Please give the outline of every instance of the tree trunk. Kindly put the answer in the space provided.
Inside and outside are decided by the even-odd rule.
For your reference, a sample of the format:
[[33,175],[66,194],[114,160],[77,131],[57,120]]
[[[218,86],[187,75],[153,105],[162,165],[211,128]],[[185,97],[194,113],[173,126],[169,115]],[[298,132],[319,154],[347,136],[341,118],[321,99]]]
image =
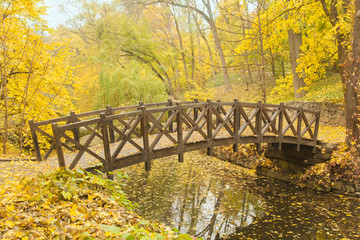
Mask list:
[[[212,53],[209,42],[208,41],[200,27],[195,13],[192,14],[198,31],[203,40],[204,40],[208,50],[210,61],[211,66],[212,70],[212,75],[215,83],[217,82],[216,75],[215,64],[213,58]],[[200,47],[200,44],[199,45]]]
[[176,15],[172,13],[174,19],[176,30],[178,37],[179,44],[180,46],[181,54],[184,70],[187,83],[188,89],[189,90],[191,89],[187,68],[186,60],[184,51],[182,37],[179,28],[178,22],[175,16]]
[[306,85],[303,78],[300,77],[296,70],[298,65],[298,61],[300,57],[300,48],[302,44],[302,34],[300,33],[296,33],[291,29],[289,30],[288,31],[289,47],[290,53],[290,58],[291,66],[293,77],[293,83],[295,98],[299,98],[303,97],[306,93],[306,91],[302,88],[306,87]]
[[220,38],[219,38],[216,27],[214,21],[213,24],[210,25],[210,27],[212,31],[216,47],[217,47],[218,52],[221,63],[223,76],[224,76],[225,87],[225,91],[227,92],[232,90],[232,88],[228,74],[226,61],[225,58],[221,44]]
[[224,78],[225,86],[225,92],[231,91],[232,89],[231,83],[228,74],[227,66],[224,53],[222,47],[220,38],[219,38],[216,26],[211,9],[211,4],[209,0],[205,1],[206,0],[202,0],[206,8],[208,13],[208,17],[206,19],[208,22],[213,35],[214,40],[218,53],[221,63],[222,70]]
[[355,143],[358,150],[360,150],[360,113],[359,95],[360,61],[360,0],[357,0],[355,4],[356,9],[354,19],[354,24],[352,34],[352,47],[346,66],[346,70],[344,75],[345,81],[345,92],[344,92],[346,108],[346,124],[347,136],[346,141],[349,146],[353,143]]
[[261,21],[260,16],[260,8],[258,8],[258,18],[259,36],[260,45],[261,63],[260,70],[261,86],[263,97],[263,102],[266,103],[266,89],[265,72],[265,61],[266,63],[265,57],[265,53],[263,43],[263,37]]

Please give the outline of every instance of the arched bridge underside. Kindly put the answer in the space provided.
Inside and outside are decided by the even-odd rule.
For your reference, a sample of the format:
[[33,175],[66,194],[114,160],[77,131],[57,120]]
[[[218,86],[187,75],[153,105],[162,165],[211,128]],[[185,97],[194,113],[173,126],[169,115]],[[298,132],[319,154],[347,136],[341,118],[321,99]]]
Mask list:
[[[280,150],[283,143],[296,144],[298,152],[302,145],[312,146],[316,149],[320,114],[319,112],[286,106],[282,103],[278,105],[263,104],[262,102],[255,103],[233,102],[213,102],[209,100],[205,102],[174,102],[170,100],[167,102],[144,105],[141,101],[138,105],[124,107],[112,108],[108,105],[107,109],[78,114],[72,112],[67,116],[40,122],[29,121],[38,160],[46,160],[52,152],[56,150],[59,167],[72,169],[79,165],[83,167],[82,162],[97,159],[101,164],[95,167],[88,167],[88,171],[96,169],[104,172],[108,172],[124,167],[144,162],[147,170],[151,170],[151,160],[171,155],[178,155],[179,161],[183,161],[183,156],[185,152],[201,149],[207,149],[207,154],[212,155],[214,146],[233,145],[234,151],[238,150],[238,144],[255,143],[260,148],[262,143],[279,143]],[[40,149],[38,139],[40,135],[47,138],[51,145],[48,149]],[[64,149],[72,151],[72,153],[64,154]]]

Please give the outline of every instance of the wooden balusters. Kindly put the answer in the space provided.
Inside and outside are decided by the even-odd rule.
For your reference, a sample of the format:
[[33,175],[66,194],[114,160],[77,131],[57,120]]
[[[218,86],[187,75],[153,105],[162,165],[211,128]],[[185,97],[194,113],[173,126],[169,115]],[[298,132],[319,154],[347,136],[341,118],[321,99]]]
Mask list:
[[33,139],[34,147],[35,152],[37,161],[42,161],[42,160],[39,144],[36,132],[36,127],[34,121],[35,120],[30,120],[29,123],[32,139]]
[[182,129],[183,121],[182,110],[181,103],[177,102],[177,118],[176,116],[177,124],[177,133],[178,147],[178,160],[179,162],[183,162],[184,160],[184,149],[183,132],[183,127]]
[[145,169],[148,171],[152,170],[151,169],[151,158],[149,140],[149,134],[148,136],[149,131],[148,126],[148,122],[146,110],[146,107],[142,106],[140,108],[142,112],[141,127],[141,132],[143,143],[143,160],[145,163]]
[[285,103],[281,102],[279,107],[280,109],[278,125],[278,136],[279,146],[279,150],[282,150],[283,132],[283,123],[284,113],[285,109],[284,104]]
[[59,165],[60,168],[66,168],[65,160],[63,151],[62,146],[61,140],[62,134],[58,127],[58,124],[56,123],[52,123],[52,128],[54,139],[55,149],[56,149]]
[[234,113],[234,139],[233,150],[234,152],[238,152],[239,135],[240,123],[240,118],[239,101],[238,99],[234,99],[234,108],[235,106]]
[[213,146],[212,129],[213,129],[212,116],[213,103],[212,103],[211,99],[208,99],[207,101],[208,105],[207,118],[207,140],[209,148],[208,146],[207,150],[207,155],[212,156],[213,154]]
[[100,115],[101,121],[101,128],[103,144],[105,161],[103,163],[106,174],[107,172],[108,178],[113,180],[113,173],[112,175],[113,167],[113,163],[111,155],[110,146],[109,136],[108,131],[108,126],[106,117],[105,113],[101,113]]

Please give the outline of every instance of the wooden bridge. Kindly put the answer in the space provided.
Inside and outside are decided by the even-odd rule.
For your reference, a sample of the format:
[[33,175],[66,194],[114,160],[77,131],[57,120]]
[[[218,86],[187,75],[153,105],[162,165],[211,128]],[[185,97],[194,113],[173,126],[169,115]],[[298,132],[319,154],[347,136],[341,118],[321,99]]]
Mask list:
[[[183,153],[200,149],[207,149],[207,154],[212,155],[214,146],[232,145],[235,152],[238,148],[238,144],[255,143],[260,148],[262,143],[279,143],[280,150],[283,143],[295,144],[299,152],[301,145],[316,147],[319,124],[320,113],[300,108],[286,106],[282,103],[278,105],[263,104],[262,102],[254,103],[244,103],[235,99],[234,102],[213,102],[209,100],[205,102],[175,102],[171,100],[167,102],[148,104],[139,103],[139,105],[113,108],[109,106],[103,110],[77,114],[70,111],[70,115],[40,122],[29,121],[37,159],[39,161],[48,159],[53,150],[57,152],[59,167],[73,169],[87,155],[103,164],[86,169],[92,171],[96,169],[106,173],[117,169],[139,163],[144,162],[147,170],[151,170],[151,160],[177,154],[180,162],[183,162]],[[46,151],[40,149],[38,134],[45,136],[49,141],[51,145]],[[75,153],[64,155],[64,148]],[[123,151],[127,145],[132,151]],[[95,149],[94,145],[98,145],[102,146]]]

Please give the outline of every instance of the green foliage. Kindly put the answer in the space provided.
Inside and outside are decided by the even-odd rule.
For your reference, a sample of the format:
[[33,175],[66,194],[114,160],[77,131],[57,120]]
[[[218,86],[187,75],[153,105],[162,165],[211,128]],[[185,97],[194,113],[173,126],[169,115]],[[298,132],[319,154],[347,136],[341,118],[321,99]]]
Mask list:
[[147,67],[136,62],[134,61],[124,67],[112,72],[102,71],[100,77],[100,82],[99,91],[96,100],[96,108],[102,108],[107,105],[116,106],[134,104],[141,100],[147,103],[152,102],[158,102],[165,101],[167,97],[166,91],[164,86],[159,79],[154,76],[154,75]]

